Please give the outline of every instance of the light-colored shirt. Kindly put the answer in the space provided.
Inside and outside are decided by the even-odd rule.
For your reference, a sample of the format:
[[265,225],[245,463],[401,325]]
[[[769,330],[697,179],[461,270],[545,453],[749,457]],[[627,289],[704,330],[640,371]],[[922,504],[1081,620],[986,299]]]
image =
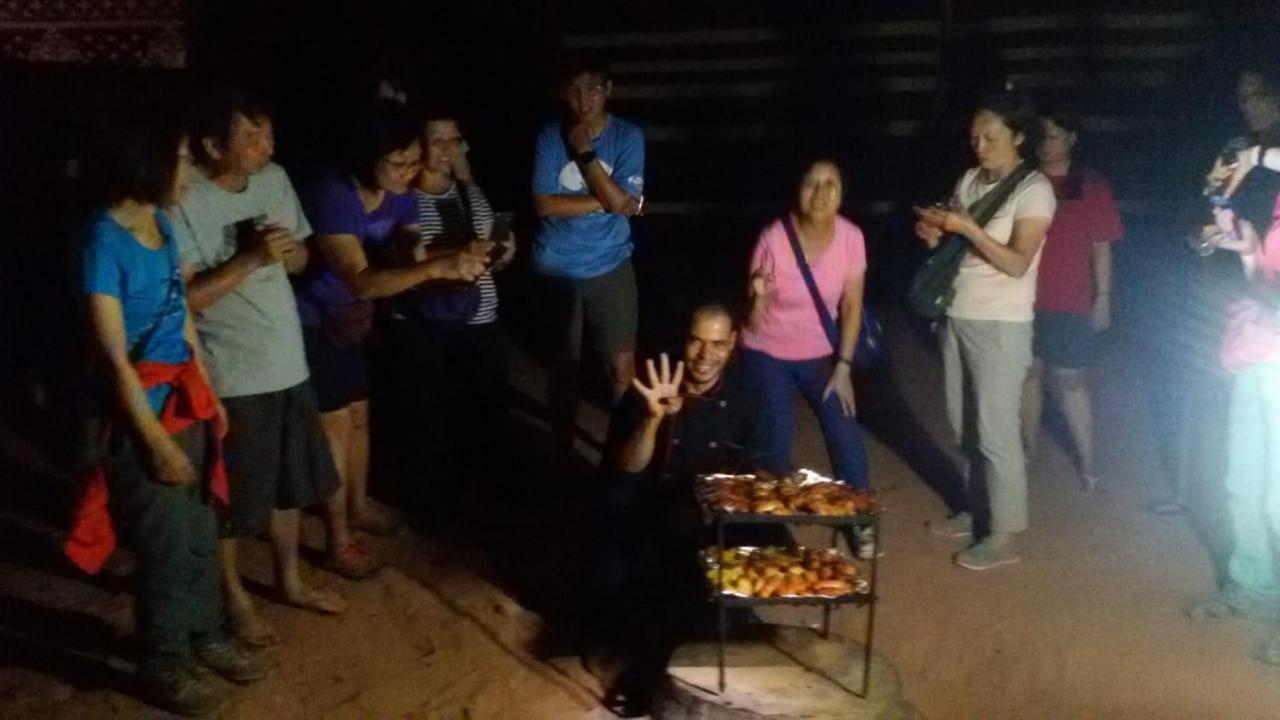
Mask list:
[[[761,233],[752,254],[751,269],[753,274],[759,271],[772,278],[772,290],[757,322],[743,330],[743,345],[782,360],[806,360],[833,355],[834,350],[826,334],[781,220],[769,224]],[[834,238],[818,257],[809,259],[809,265],[823,301],[833,319],[839,319],[839,304],[846,280],[864,273],[867,267],[864,236],[858,226],[842,216],[836,216]]]
[[[213,387],[219,397],[237,397],[285,390],[309,378],[296,301],[283,263],[275,263],[253,271],[231,291],[195,315],[197,329],[205,350]],[[275,223],[291,231],[302,242],[313,232],[284,169],[272,163],[260,172],[249,177],[247,187],[238,193],[227,192],[197,170],[183,199],[173,213],[181,261],[198,273],[224,265],[237,251],[243,233],[251,232],[254,222]]]
[[[1043,242],[1022,277],[1013,277],[996,268],[971,248],[962,262],[954,286],[956,293],[948,312],[949,316],[963,319],[1029,322],[1033,320],[1037,277],[1043,246]],[[1039,171],[1034,171],[1021,181],[1003,205],[985,226],[986,233],[997,243],[1008,245],[1011,240],[1015,221],[1038,217],[1052,222],[1056,208],[1056,201],[1051,181]],[[966,172],[957,184],[953,198],[966,207],[995,188],[997,183],[983,183],[977,167]]]

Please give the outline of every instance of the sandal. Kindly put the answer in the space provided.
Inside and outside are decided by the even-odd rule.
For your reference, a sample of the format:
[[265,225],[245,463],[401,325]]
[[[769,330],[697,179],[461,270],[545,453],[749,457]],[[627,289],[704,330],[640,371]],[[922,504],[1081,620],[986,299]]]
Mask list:
[[364,578],[380,568],[380,564],[373,558],[368,549],[358,542],[353,540],[331,554],[324,564],[324,568],[345,578],[353,580],[359,580]]

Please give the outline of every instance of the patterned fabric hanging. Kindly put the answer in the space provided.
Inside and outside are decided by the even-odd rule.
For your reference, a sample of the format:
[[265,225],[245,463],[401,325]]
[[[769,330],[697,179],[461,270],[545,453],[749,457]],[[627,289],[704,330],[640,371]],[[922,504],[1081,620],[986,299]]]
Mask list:
[[186,65],[186,47],[181,0],[0,0],[0,60],[42,63],[84,63],[167,68],[180,68]]

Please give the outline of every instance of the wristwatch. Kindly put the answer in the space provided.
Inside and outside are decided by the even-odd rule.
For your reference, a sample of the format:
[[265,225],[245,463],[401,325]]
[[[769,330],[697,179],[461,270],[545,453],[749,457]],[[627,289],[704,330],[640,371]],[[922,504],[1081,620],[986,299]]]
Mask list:
[[593,162],[598,158],[594,150],[588,150],[584,152],[576,153],[572,158],[575,163],[580,166],[584,166]]

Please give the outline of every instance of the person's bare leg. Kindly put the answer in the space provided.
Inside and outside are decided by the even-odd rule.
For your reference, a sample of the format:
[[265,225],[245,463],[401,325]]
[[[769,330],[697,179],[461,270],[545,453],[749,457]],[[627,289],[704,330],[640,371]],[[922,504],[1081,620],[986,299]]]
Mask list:
[[402,525],[398,514],[368,497],[368,484],[370,437],[368,418],[369,410],[368,400],[362,400],[348,406],[349,418],[347,454],[347,497],[350,526],[377,535],[393,534]]
[[327,543],[326,548],[329,555],[333,555],[339,548],[345,547],[352,542],[352,536],[348,520],[347,495],[345,487],[340,485],[332,494],[324,504],[323,514],[327,532]]
[[622,399],[635,377],[635,356],[634,349],[622,352],[611,354],[609,358],[609,370],[613,393],[612,397],[615,403]]
[[243,583],[238,571],[238,549],[236,539],[232,538],[219,539],[218,548],[219,567],[227,617],[237,637],[246,644],[255,647],[263,647],[275,644],[277,637],[274,631],[259,615]]
[[367,483],[368,477],[369,445],[368,400],[351,403],[347,408],[348,414],[347,475],[348,509],[353,519],[362,518],[368,511]]
[[329,445],[340,485],[326,503],[325,508],[328,531],[328,553],[331,557],[351,542],[351,537],[348,522],[348,490],[347,447],[350,423],[347,407],[339,410],[321,414],[321,423]]
[[334,591],[311,587],[303,581],[300,573],[298,557],[299,539],[299,511],[295,509],[272,510],[268,531],[273,545],[277,589],[282,600],[289,604],[327,614],[338,614],[346,609],[346,602]]
[[1022,435],[1025,454],[1029,461],[1037,455],[1042,421],[1043,397],[1042,377],[1043,371],[1043,361],[1035,359],[1024,383],[1022,406]]
[[1086,490],[1093,490],[1098,478],[1096,473],[1091,402],[1088,386],[1087,372],[1081,369],[1051,368],[1049,372],[1051,386],[1067,423],[1079,459],[1081,475],[1084,481]]

